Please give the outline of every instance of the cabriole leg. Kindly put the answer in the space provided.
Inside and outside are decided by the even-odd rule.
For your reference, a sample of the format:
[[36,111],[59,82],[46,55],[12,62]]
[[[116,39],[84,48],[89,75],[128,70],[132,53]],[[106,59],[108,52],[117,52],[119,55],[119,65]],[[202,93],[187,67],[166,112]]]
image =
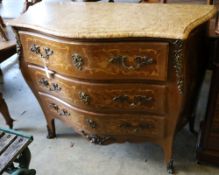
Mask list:
[[7,125],[11,128],[13,128],[13,124],[14,120],[12,119],[9,113],[9,111],[6,103],[4,99],[3,98],[2,93],[0,93],[0,111],[2,114],[5,120]]
[[50,139],[57,137],[56,136],[55,126],[55,122],[54,119],[51,119],[51,121],[50,119],[48,123],[47,121],[47,129],[48,133],[47,138]]
[[173,174],[174,173],[173,156],[173,148],[172,150],[173,144],[173,137],[169,137],[165,139],[163,145],[164,157],[164,161],[167,167],[167,171],[169,174]]
[[170,174],[174,174],[174,166],[173,162],[174,162],[172,158],[167,165],[167,172]]

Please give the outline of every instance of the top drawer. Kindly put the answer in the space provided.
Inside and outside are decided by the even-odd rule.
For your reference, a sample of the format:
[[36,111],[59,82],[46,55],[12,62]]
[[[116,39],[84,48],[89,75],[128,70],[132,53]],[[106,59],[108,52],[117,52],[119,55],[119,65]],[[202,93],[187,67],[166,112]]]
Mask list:
[[113,79],[134,79],[161,80],[166,80],[167,76],[168,52],[169,47],[168,43],[154,42],[95,42],[91,43],[85,42],[71,42],[53,39],[48,37],[30,34],[30,33],[21,32],[20,37],[24,52],[23,54],[25,61],[31,63],[43,66],[48,66],[48,68],[67,76],[84,79],[108,80]]

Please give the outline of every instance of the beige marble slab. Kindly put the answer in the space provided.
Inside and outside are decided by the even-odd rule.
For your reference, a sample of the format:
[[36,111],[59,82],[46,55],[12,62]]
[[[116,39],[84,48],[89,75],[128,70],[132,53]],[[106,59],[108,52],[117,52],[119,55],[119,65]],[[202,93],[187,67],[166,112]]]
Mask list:
[[79,3],[71,2],[69,3],[40,3],[32,7],[23,15],[17,19],[8,23],[13,26],[29,28],[54,35],[62,37],[83,39],[86,38],[115,38],[138,37],[172,38],[173,39],[186,39],[191,31],[196,27],[210,19],[216,12],[216,7],[207,5],[163,4],[154,4],[112,3]]

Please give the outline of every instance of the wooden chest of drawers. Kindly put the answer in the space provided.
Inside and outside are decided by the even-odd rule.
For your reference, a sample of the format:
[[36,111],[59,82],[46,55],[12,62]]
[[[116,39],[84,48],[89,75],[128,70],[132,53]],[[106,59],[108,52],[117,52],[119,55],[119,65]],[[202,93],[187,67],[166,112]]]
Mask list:
[[[74,129],[93,143],[98,144],[106,144],[125,141],[134,142],[150,141],[160,145],[164,151],[164,160],[170,173],[173,173],[172,146],[175,134],[189,119],[193,109],[193,105],[198,91],[198,87],[204,71],[205,61],[204,55],[205,23],[215,12],[214,6],[193,6],[150,4],[111,4],[97,3],[77,4],[73,3],[67,4],[43,4],[39,3],[19,19],[11,23],[17,34],[20,57],[20,66],[24,76],[40,103],[47,121],[49,138],[55,137],[55,130],[54,119],[59,119]],[[69,15],[71,20],[64,19],[60,20],[55,19],[62,16],[63,11]],[[38,14],[37,9],[48,10],[49,14]],[[178,20],[183,20],[178,26],[173,26]],[[160,14],[165,14],[161,17],[165,22],[157,22],[161,18]],[[174,10],[180,12],[173,17]],[[37,16],[37,21],[30,20]],[[163,13],[157,14],[157,10]],[[142,14],[146,19],[142,20]]]

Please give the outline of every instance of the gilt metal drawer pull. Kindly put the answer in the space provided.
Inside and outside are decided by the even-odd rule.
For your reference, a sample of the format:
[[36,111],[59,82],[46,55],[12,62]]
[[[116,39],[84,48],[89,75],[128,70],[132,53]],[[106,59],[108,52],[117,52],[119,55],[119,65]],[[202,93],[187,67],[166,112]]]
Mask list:
[[58,112],[59,110],[59,106],[54,103],[50,103],[49,106],[50,108]]
[[121,96],[117,96],[113,97],[113,101],[119,103],[127,103],[131,106],[137,106],[144,105],[148,104],[148,103],[153,101],[153,97],[149,96],[143,96],[139,95],[135,96],[131,99],[128,95],[119,95]]
[[55,92],[61,91],[61,87],[56,83],[52,83],[50,84],[48,80],[44,78],[43,78],[39,80],[39,82],[43,87],[47,88],[51,91],[57,91]]
[[50,103],[49,106],[50,108],[56,111],[56,114],[57,112],[59,116],[70,116],[71,115],[70,112],[67,112],[69,111],[63,108],[62,110],[57,104],[53,103]]
[[87,119],[85,120],[86,122],[90,127],[94,129],[94,127],[95,129],[97,125],[96,122],[91,119]]
[[87,105],[88,104],[90,103],[90,96],[88,95],[84,92],[79,92],[79,97],[82,102]]
[[59,111],[59,115],[62,116],[70,116],[70,113],[65,109],[63,109]]
[[78,70],[82,70],[83,65],[84,63],[83,58],[78,54],[76,53],[72,55],[72,58],[73,64]]
[[150,123],[142,123],[136,126],[131,124],[132,123],[124,123],[120,125],[120,128],[127,129],[133,132],[138,132],[144,130],[148,130],[149,128],[149,130],[154,128],[154,124]]
[[61,91],[61,87],[56,83],[52,83],[49,89],[51,91],[57,91],[55,92]]
[[32,45],[30,49],[30,51],[34,53],[39,56],[41,56],[39,57],[47,60],[48,60],[51,55],[53,55],[54,51],[47,47],[45,47],[41,49],[39,45],[33,44]]
[[88,134],[84,131],[81,131],[82,134],[92,143],[102,145],[106,143],[106,142],[111,140],[114,141],[115,139],[110,136],[104,136],[92,135]]
[[131,66],[127,65],[127,58],[126,56],[122,56],[118,55],[120,56],[115,56],[110,59],[109,62],[110,63],[116,64],[121,66],[126,69],[131,70],[137,70],[141,68],[142,66],[147,65],[154,64],[155,62],[156,61],[152,58],[147,56],[137,56],[134,61],[135,63],[135,65]]
[[47,87],[49,86],[49,81],[47,79],[43,78],[39,80],[39,82],[42,86]]

